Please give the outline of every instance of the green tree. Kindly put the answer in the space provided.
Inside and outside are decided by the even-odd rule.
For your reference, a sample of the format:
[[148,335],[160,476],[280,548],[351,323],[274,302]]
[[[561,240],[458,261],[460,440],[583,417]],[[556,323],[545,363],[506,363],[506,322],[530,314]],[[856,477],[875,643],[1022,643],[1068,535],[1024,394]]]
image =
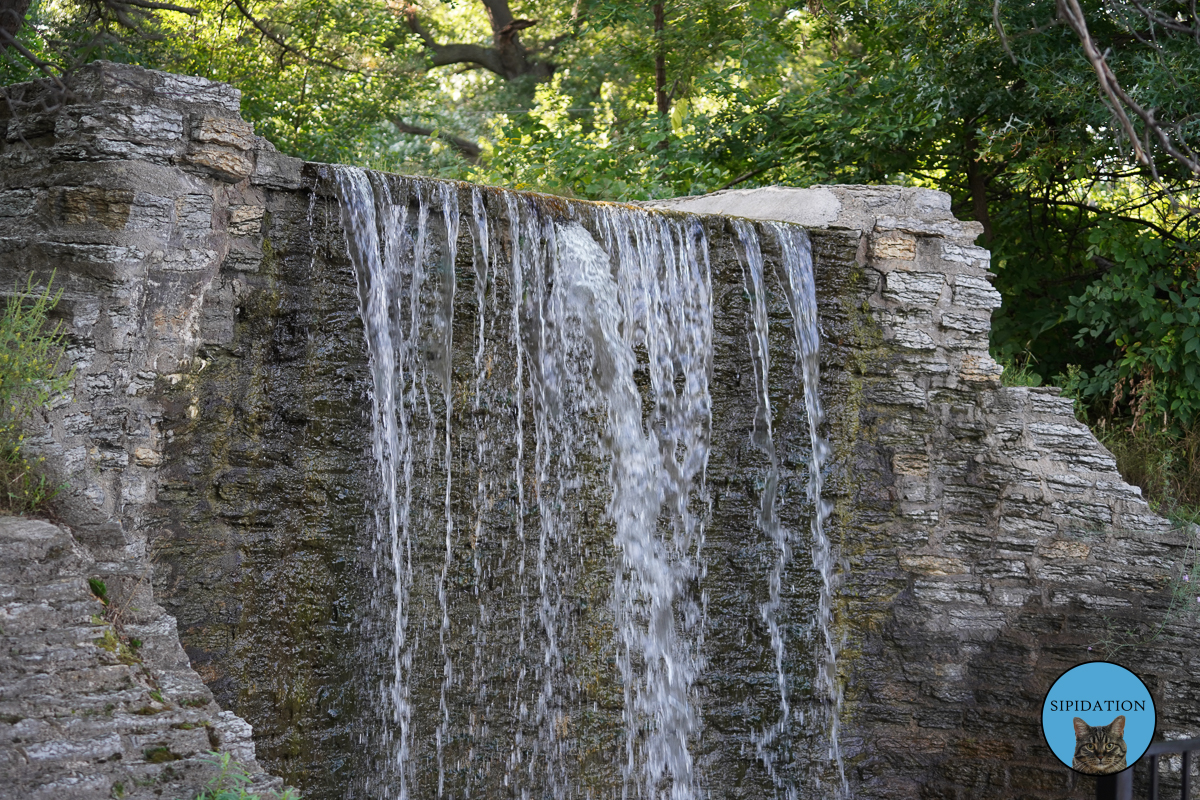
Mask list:
[[[1123,136],[1075,32],[1053,2],[983,4],[963,1],[888,0],[868,5],[848,2],[825,6],[824,33],[839,40],[841,56],[821,65],[812,84],[768,98],[745,96],[752,113],[728,114],[708,156],[732,173],[755,175],[754,182],[804,185],[819,182],[911,183],[949,191],[957,215],[981,221],[1005,305],[994,317],[993,347],[998,357],[1030,366],[1044,378],[1067,374],[1069,366],[1084,370],[1091,396],[1117,402],[1116,413],[1132,413],[1144,390],[1115,394],[1117,382],[1152,362],[1158,370],[1151,384],[1173,419],[1188,425],[1200,408],[1193,400],[1195,351],[1189,351],[1183,321],[1131,296],[1143,265],[1122,242],[1139,241],[1138,252],[1157,260],[1149,272],[1160,276],[1157,302],[1188,294],[1197,229],[1189,204],[1195,177],[1163,148],[1142,145],[1148,164]],[[1200,111],[1195,72],[1164,64],[1171,53],[1129,25],[1137,18],[1109,13],[1114,6],[1095,4],[1088,9],[1092,36],[1102,43],[1113,69],[1136,85],[1144,108],[1159,107],[1169,96],[1171,119],[1192,120]],[[1129,344],[1157,336],[1165,323],[1182,342],[1176,359],[1130,355]],[[1186,143],[1191,122],[1171,130]],[[1094,311],[1107,298],[1109,315]]]

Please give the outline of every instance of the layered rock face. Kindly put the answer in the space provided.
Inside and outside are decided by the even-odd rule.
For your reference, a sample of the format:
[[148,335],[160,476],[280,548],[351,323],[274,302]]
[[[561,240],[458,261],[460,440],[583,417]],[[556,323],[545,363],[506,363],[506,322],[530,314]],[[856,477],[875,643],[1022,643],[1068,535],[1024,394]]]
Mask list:
[[[239,195],[261,143],[238,116],[239,93],[224,85],[99,63],[77,74],[68,97],[36,85],[9,88],[22,113],[0,112],[0,286],[22,288],[29,277],[64,291],[58,312],[71,338],[67,357],[77,372],[70,396],[27,430],[27,447],[46,456],[52,479],[65,483],[57,511],[71,531],[35,522],[5,521],[0,556],[4,568],[0,708],[0,747],[10,782],[0,787],[0,797],[107,797],[194,796],[221,771],[203,755],[212,750],[233,754],[262,787],[279,786],[257,770],[249,725],[218,706],[181,651],[174,618],[155,602],[146,510],[155,502],[165,434],[155,386],[194,364],[197,320],[216,272],[230,251],[224,208]],[[88,578],[103,580],[115,617],[90,594]],[[120,641],[139,640],[143,645],[132,651]]]
[[[5,780],[0,797],[57,800],[118,797],[123,798],[193,797],[220,774],[215,752],[225,752],[252,771],[255,763],[250,727],[233,713],[216,708],[211,694],[190,666],[177,637],[174,620],[159,609],[129,605],[105,608],[87,581],[103,571],[66,529],[40,520],[0,517],[0,628],[4,646],[0,661],[0,754]],[[264,791],[278,788],[279,780],[252,772],[252,788]],[[145,602],[145,591],[136,602]]]
[[861,736],[856,764],[860,797],[1087,797],[1093,785],[1049,759],[1040,728],[1041,701],[1058,675],[1080,662],[1108,656],[1140,674],[1158,703],[1158,733],[1169,740],[1200,734],[1200,651],[1187,644],[1198,635],[1197,613],[1171,594],[1194,561],[1198,531],[1153,515],[1138,490],[1122,481],[1112,456],[1073,415],[1072,402],[1052,388],[1004,388],[998,384],[999,368],[988,355],[989,315],[1001,300],[990,284],[988,251],[973,245],[981,227],[953,220],[946,195],[910,188],[827,187],[727,192],[655,203],[662,208],[786,221],[847,234],[857,241],[861,278],[856,299],[878,325],[875,343],[854,353],[857,418],[835,442],[840,449],[841,489],[852,499],[852,519],[843,529],[844,578],[840,619],[856,653],[843,662],[850,727]]
[[[100,63],[80,73],[72,99],[54,112],[9,118],[0,163],[0,286],[56,273],[77,371],[72,402],[53,409],[35,442],[68,485],[61,514],[79,542],[78,557],[32,548],[29,563],[47,566],[19,589],[31,598],[58,579],[81,657],[112,668],[80,616],[91,604],[80,576],[104,578],[118,601],[147,611],[171,662],[173,625],[149,595],[151,561],[155,595],[177,619],[190,661],[224,708],[252,722],[260,761],[314,797],[345,797],[372,759],[360,743],[378,676],[360,664],[380,581],[372,576],[377,473],[371,449],[370,375],[359,314],[359,294],[328,169],[279,156],[237,116],[237,93],[219,84]],[[842,752],[854,797],[1086,797],[1093,789],[1053,760],[1037,729],[1042,697],[1061,670],[1098,655],[1113,632],[1162,628],[1157,637],[1115,657],[1144,677],[1159,705],[1159,731],[1169,738],[1200,733],[1200,660],[1195,619],[1170,606],[1170,583],[1190,557],[1189,534],[1154,516],[1064,400],[1051,390],[1002,388],[987,348],[990,313],[998,304],[974,224],[955,221],[943,194],[887,186],[730,192],[663,203],[664,208],[697,214],[711,248],[713,310],[712,437],[708,475],[706,673],[695,698],[704,724],[693,744],[702,784],[713,797],[766,797],[776,785],[755,755],[755,737],[778,705],[770,634],[759,621],[773,549],[754,524],[765,457],[748,439],[756,414],[749,295],[730,215],[803,224],[811,235],[823,342],[821,387],[833,457],[825,491],[835,509],[827,527],[841,557],[835,595]],[[580,534],[580,571],[569,576],[573,643],[589,679],[564,727],[596,797],[619,791],[620,685],[610,655],[611,536],[597,521]],[[440,653],[434,575],[442,569],[442,523],[431,517],[414,557],[429,605],[409,623],[429,642],[414,671],[439,679],[443,654],[465,665],[484,649],[515,650],[517,609],[498,592],[520,580],[513,556],[460,537],[444,563],[451,607],[472,615],[476,587],[495,592],[491,641],[464,638]],[[462,292],[453,325],[455,422],[446,441],[456,475],[473,475],[477,429],[493,417],[498,431],[516,430],[516,409],[503,397],[472,411],[475,242],[464,220],[452,269]],[[805,536],[810,509],[792,502],[780,514],[797,536],[785,594],[797,707],[816,711],[811,623],[817,594]],[[808,436],[798,380],[787,368],[770,377],[782,494],[803,495]],[[127,687],[112,723],[88,720],[87,737],[103,742],[106,723],[123,744],[119,770],[103,746],[71,769],[117,781],[151,774],[128,718],[149,688]],[[520,676],[466,674],[446,697],[447,731],[466,731],[474,713],[523,690]],[[811,778],[835,779],[816,729],[784,776],[810,796],[825,796]],[[792,364],[787,303],[773,266],[767,306],[772,364]],[[486,732],[447,744],[467,765],[501,763],[505,756]],[[432,732],[443,713],[436,692],[414,695],[415,719]],[[452,791],[499,782],[482,768],[445,770]],[[428,796],[435,794],[432,734],[418,752]],[[19,733],[0,718],[0,743],[32,764]],[[164,720],[192,720],[181,701],[203,690],[185,682]],[[507,196],[490,189],[479,196],[492,220],[502,220]],[[594,493],[578,501],[580,520],[600,520],[604,498]],[[471,496],[453,496],[454,530],[466,532]],[[454,185],[459,209],[475,209],[471,187]],[[42,741],[74,735],[47,720]],[[438,510],[439,472],[426,466]],[[229,720],[208,707],[212,730]],[[499,297],[521,294],[500,279]],[[497,355],[496,374],[516,369]],[[47,541],[67,533],[38,529]]]

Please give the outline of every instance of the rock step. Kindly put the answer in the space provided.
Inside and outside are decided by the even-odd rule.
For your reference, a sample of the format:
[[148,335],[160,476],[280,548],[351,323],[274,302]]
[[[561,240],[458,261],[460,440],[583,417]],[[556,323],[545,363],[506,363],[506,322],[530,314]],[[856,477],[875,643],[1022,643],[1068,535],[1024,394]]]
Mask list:
[[[250,727],[231,713],[221,711],[190,666],[178,642],[174,621],[146,593],[122,600],[131,620],[117,626],[109,619],[110,611],[92,592],[88,579],[105,575],[114,587],[122,580],[94,562],[66,528],[35,520],[0,516],[0,772],[7,778],[0,786],[0,800],[64,800],[120,797],[135,800],[168,797],[194,797],[218,772],[211,752],[228,752],[253,770],[254,756]],[[258,773],[258,789],[277,789],[278,781]]]

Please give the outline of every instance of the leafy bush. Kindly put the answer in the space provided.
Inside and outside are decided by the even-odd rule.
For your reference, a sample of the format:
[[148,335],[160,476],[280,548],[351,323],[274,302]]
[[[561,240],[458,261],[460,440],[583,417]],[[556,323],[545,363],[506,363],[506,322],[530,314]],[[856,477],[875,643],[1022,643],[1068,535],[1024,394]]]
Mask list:
[[1110,399],[1109,413],[1128,413],[1137,429],[1149,417],[1153,425],[1179,437],[1200,418],[1200,284],[1196,280],[1197,256],[1191,249],[1147,232],[1101,224],[1091,231],[1089,254],[1113,266],[1079,296],[1073,297],[1066,316],[1081,326],[1076,338],[1082,347],[1088,339],[1099,339],[1115,347],[1115,357],[1077,375],[1078,388],[1084,400]]
[[24,438],[22,422],[39,409],[46,408],[53,399],[65,393],[74,371],[60,371],[59,366],[66,336],[60,323],[49,325],[48,316],[61,297],[61,291],[52,294],[49,285],[44,289],[34,287],[31,277],[24,289],[20,288],[10,297],[0,320],[0,513],[29,513],[42,509],[57,492],[38,468],[43,458],[28,459],[23,452]]

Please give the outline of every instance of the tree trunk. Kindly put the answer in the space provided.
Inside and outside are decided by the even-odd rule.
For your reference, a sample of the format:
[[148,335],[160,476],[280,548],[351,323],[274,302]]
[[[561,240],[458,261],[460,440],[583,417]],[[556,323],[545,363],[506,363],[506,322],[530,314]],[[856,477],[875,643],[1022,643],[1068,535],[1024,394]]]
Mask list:
[[970,123],[968,123],[966,137],[964,142],[966,151],[965,156],[968,187],[972,199],[973,213],[974,218],[982,224],[984,230],[983,234],[985,242],[990,244],[993,237],[992,227],[988,208],[987,191],[987,181],[977,157],[978,149],[978,141]]
[[24,23],[25,16],[28,11],[31,0],[0,0],[0,48],[8,49],[10,40],[14,40]]
[[666,86],[665,44],[664,40],[665,20],[665,11],[663,2],[653,4],[655,45],[655,96],[658,115],[665,117],[670,114],[670,100],[667,93]]

